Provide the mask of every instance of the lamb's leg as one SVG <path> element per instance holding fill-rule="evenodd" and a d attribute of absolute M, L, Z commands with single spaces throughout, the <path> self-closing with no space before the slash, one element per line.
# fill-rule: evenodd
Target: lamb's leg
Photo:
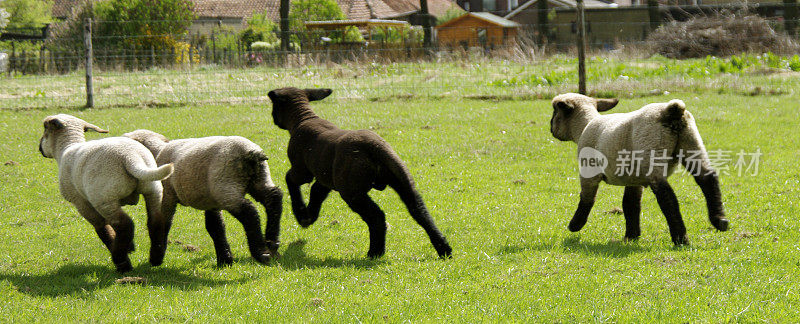
<path fill-rule="evenodd" d="M 130 217 L 125 213 L 117 202 L 103 202 L 105 203 L 93 204 L 96 210 L 108 220 L 116 235 L 111 248 L 112 260 L 115 265 L 118 272 L 123 273 L 133 269 L 128 254 L 132 249 L 134 230 L 134 224 Z"/>
<path fill-rule="evenodd" d="M 215 248 L 218 266 L 223 266 L 233 264 L 233 259 L 229 244 L 226 238 L 225 229 L 225 225 L 222 218 L 221 212 L 218 210 L 205 210 L 205 223 L 206 229 L 212 239 Z"/>
<path fill-rule="evenodd" d="M 282 213 L 283 201 L 283 194 L 279 187 L 273 185 L 272 187 L 261 186 L 249 192 L 254 199 L 264 206 L 267 216 L 265 232 L 264 236 L 265 236 L 267 246 L 273 257 L 277 256 L 280 243 L 279 239 L 280 225 L 280 221 Z"/>
<path fill-rule="evenodd" d="M 572 219 L 568 225 L 568 229 L 573 232 L 580 231 L 586 223 L 590 212 L 594 204 L 599 184 L 596 180 L 584 178 L 581 178 L 581 186 L 580 201 Z"/>
<path fill-rule="evenodd" d="M 289 192 L 291 203 L 293 213 L 299 224 L 303 224 L 308 217 L 307 209 L 300 190 L 302 183 L 298 178 L 295 172 L 290 169 L 287 173 L 285 179 L 287 184 L 287 188 Z"/>
<path fill-rule="evenodd" d="M 385 254 L 385 247 L 386 229 L 385 214 L 380 208 L 366 193 L 352 194 L 347 194 L 343 193 L 342 196 L 343 199 L 353 211 L 360 215 L 363 220 L 367 223 L 369 229 L 370 239 L 370 247 L 367 255 L 371 258 L 376 258 Z"/>
<path fill-rule="evenodd" d="M 710 223 L 719 231 L 726 231 L 729 225 L 729 221 L 725 216 L 724 208 L 722 203 L 718 177 L 716 171 L 712 170 L 707 170 L 694 177 L 696 182 L 700 187 L 706 200 Z"/>
<path fill-rule="evenodd" d="M 300 223 L 301 226 L 306 227 L 310 226 L 318 219 L 320 212 L 321 206 L 324 201 L 328 196 L 331 190 L 331 189 L 325 186 L 318 182 L 314 182 L 310 189 L 310 195 L 308 207 L 307 211 L 308 217 L 304 222 L 305 223 Z"/>
<path fill-rule="evenodd" d="M 163 192 L 163 199 L 158 198 L 161 195 L 151 194 L 144 195 L 148 213 L 148 232 L 151 240 L 150 257 L 149 259 L 152 266 L 158 266 L 162 264 L 164 259 L 167 247 L 168 237 L 177 203 L 177 197 L 173 190 L 168 189 Z"/>
<path fill-rule="evenodd" d="M 651 182 L 650 186 L 656 197 L 658 204 L 665 216 L 668 224 L 672 240 L 675 245 L 684 245 L 689 244 L 688 238 L 686 234 L 686 229 L 680 213 L 678 199 L 665 177 L 659 179 L 655 179 Z"/>
<path fill-rule="evenodd" d="M 265 241 L 261 231 L 259 218 L 257 210 L 252 203 L 245 199 L 236 210 L 228 210 L 234 217 L 242 223 L 247 239 L 250 252 L 253 258 L 257 260 L 258 262 L 266 264 L 270 261 L 271 255 L 267 250 Z"/>
<path fill-rule="evenodd" d="M 626 223 L 626 232 L 623 240 L 634 240 L 638 239 L 641 233 L 640 225 L 641 199 L 643 190 L 643 186 L 627 186 L 625 189 L 623 199 L 623 211 Z"/>
<path fill-rule="evenodd" d="M 104 217 L 100 214 L 87 202 L 79 202 L 74 204 L 81 215 L 94 227 L 97 234 L 100 239 L 110 252 L 111 250 L 115 236 L 115 232 L 107 223 Z"/>

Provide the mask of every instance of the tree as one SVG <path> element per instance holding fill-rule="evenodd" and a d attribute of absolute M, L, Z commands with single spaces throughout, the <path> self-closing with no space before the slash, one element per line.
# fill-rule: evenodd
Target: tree
<path fill-rule="evenodd" d="M 110 43 L 126 42 L 137 46 L 161 48 L 174 45 L 175 36 L 186 34 L 196 16 L 193 11 L 195 6 L 191 0 L 110 0 L 95 3 L 94 14 L 96 19 L 104 21 L 96 27 L 94 33 L 103 36 Z"/>
<path fill-rule="evenodd" d="M 332 20 L 345 19 L 346 17 L 339 7 L 335 0 L 298 0 L 291 2 L 291 9 L 289 14 L 290 26 L 292 30 L 299 31 L 305 30 L 304 21 Z"/>
<path fill-rule="evenodd" d="M 12 28 L 39 28 L 53 21 L 51 14 L 52 2 L 47 0 L 5 0 L 0 6 L 11 16 L 8 20 L 7 27 Z"/>

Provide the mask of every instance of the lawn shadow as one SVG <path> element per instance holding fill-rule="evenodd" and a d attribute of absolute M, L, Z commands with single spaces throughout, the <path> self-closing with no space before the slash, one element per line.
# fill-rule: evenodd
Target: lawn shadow
<path fill-rule="evenodd" d="M 359 269 L 368 269 L 388 263 L 381 259 L 371 259 L 367 258 L 359 259 L 354 259 L 332 258 L 328 257 L 321 259 L 312 256 L 308 256 L 303 249 L 306 245 L 306 241 L 301 239 L 290 243 L 280 257 L 275 262 L 280 265 L 283 269 L 289 270 L 293 270 L 313 268 L 325 268 L 348 267 Z"/>
<path fill-rule="evenodd" d="M 33 296 L 54 297 L 71 295 L 78 297 L 87 297 L 95 291 L 114 285 L 119 285 L 114 281 L 127 276 L 144 278 L 145 282 L 138 285 L 147 286 L 169 287 L 186 290 L 194 290 L 206 287 L 212 287 L 245 282 L 249 280 L 245 278 L 234 280 L 223 280 L 202 278 L 190 273 L 188 269 L 168 267 L 152 267 L 148 264 L 139 265 L 132 271 L 121 275 L 111 266 L 76 264 L 68 264 L 60 267 L 49 273 L 29 275 L 22 273 L 0 273 L 0 281 L 7 281 L 13 285 L 17 291 Z"/>
<path fill-rule="evenodd" d="M 590 255 L 596 255 L 606 257 L 621 258 L 626 257 L 631 254 L 649 251 L 651 249 L 642 246 L 636 241 L 627 242 L 618 240 L 612 240 L 606 243 L 588 242 L 583 242 L 580 240 L 580 236 L 569 236 L 571 237 L 564 238 L 561 244 L 565 252 L 572 252 Z"/>

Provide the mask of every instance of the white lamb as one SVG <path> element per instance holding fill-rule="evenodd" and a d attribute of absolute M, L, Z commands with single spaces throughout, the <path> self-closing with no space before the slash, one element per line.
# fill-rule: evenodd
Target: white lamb
<path fill-rule="evenodd" d="M 175 169 L 173 175 L 162 182 L 165 190 L 162 203 L 165 231 L 163 237 L 165 241 L 177 203 L 205 211 L 206 228 L 214 242 L 218 265 L 226 265 L 232 263 L 231 251 L 225 236 L 225 229 L 220 210 L 226 210 L 243 224 L 251 254 L 258 262 L 267 263 L 273 255 L 277 255 L 280 216 L 282 211 L 282 191 L 272 182 L 266 156 L 258 145 L 242 137 L 236 136 L 218 136 L 199 138 L 168 140 L 163 135 L 147 130 L 137 130 L 124 135 L 143 144 L 156 156 L 156 162 L 160 165 L 172 163 Z M 261 235 L 259 216 L 256 208 L 244 195 L 249 194 L 266 208 L 267 218 L 265 235 Z M 163 260 L 163 252 L 159 255 Z"/>
<path fill-rule="evenodd" d="M 140 194 L 144 196 L 149 220 L 161 218 L 161 209 L 162 187 L 159 181 L 169 176 L 172 172 L 172 165 L 157 167 L 153 155 L 141 144 L 128 138 L 114 137 L 86 142 L 84 132 L 91 130 L 103 133 L 107 131 L 73 116 L 62 114 L 44 118 L 44 132 L 39 144 L 39 149 L 44 157 L 53 158 L 57 161 L 59 169 L 59 185 L 62 196 L 76 207 L 80 214 L 92 224 L 101 240 L 110 251 L 117 270 L 122 273 L 133 269 L 128 256 L 134 249 L 133 241 L 134 225 L 131 219 L 120 206 L 136 204 Z M 151 231 L 151 244 L 155 242 Z M 153 249 L 151 245 L 151 263 Z"/>
<path fill-rule="evenodd" d="M 580 203 L 568 227 L 571 231 L 579 231 L 585 224 L 595 199 L 599 183 L 603 181 L 611 185 L 626 186 L 623 198 L 623 210 L 626 221 L 625 240 L 634 240 L 640 236 L 640 204 L 643 187 L 650 186 L 662 211 L 666 216 L 673 243 L 677 245 L 689 244 L 685 227 L 679 210 L 678 201 L 667 180 L 677 164 L 681 163 L 694 178 L 705 196 L 711 224 L 720 231 L 727 230 L 729 223 L 722 204 L 717 173 L 712 167 L 692 114 L 685 110 L 685 104 L 680 100 L 649 104 L 634 112 L 603 115 L 598 113 L 613 108 L 618 103 L 618 99 L 597 99 L 574 93 L 557 95 L 552 101 L 554 111 L 551 121 L 551 133 L 559 140 L 576 142 L 578 146 L 581 181 Z"/>

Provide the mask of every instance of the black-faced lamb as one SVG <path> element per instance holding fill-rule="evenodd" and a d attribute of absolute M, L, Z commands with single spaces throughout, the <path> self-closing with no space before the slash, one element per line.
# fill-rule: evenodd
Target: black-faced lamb
<path fill-rule="evenodd" d="M 372 189 L 384 190 L 388 185 L 396 191 L 414 219 L 426 232 L 439 256 L 445 258 L 451 256 L 452 250 L 445 237 L 437 228 L 422 199 L 407 168 L 391 147 L 377 134 L 368 130 L 342 130 L 332 123 L 317 116 L 310 107 L 309 102 L 324 99 L 333 92 L 329 89 L 313 89 L 281 88 L 267 93 L 273 104 L 272 114 L 275 125 L 291 133 L 287 151 L 291 167 L 285 176 L 294 214 L 300 226 L 308 227 L 318 219 L 321 205 L 332 189 L 338 191 L 342 198 L 353 211 L 359 214 L 368 225 L 370 241 L 368 256 L 374 258 L 384 255 L 386 230 L 385 214 L 367 193 Z M 300 185 L 312 182 L 308 207 L 304 202 L 300 189 Z"/>
<path fill-rule="evenodd" d="M 44 132 L 39 144 L 39 150 L 44 157 L 56 159 L 59 170 L 59 186 L 62 196 L 76 207 L 80 214 L 93 225 L 100 239 L 110 251 L 117 270 L 122 273 L 133 269 L 127 254 L 133 251 L 134 223 L 120 206 L 136 204 L 140 194 L 144 196 L 149 220 L 161 218 L 161 209 L 162 187 L 159 181 L 169 176 L 172 171 L 172 164 L 166 164 L 158 168 L 151 152 L 140 143 L 125 137 L 114 137 L 85 142 L 84 132 L 91 130 L 103 133 L 107 131 L 73 116 L 62 114 L 44 118 Z M 153 246 L 151 248 L 151 263 L 156 264 L 152 258 Z M 151 245 L 155 242 L 151 231 Z"/>
<path fill-rule="evenodd" d="M 218 136 L 199 138 L 169 140 L 161 134 L 146 130 L 137 130 L 124 135 L 141 143 L 154 154 L 158 165 L 173 164 L 174 170 L 173 175 L 163 181 L 164 193 L 162 204 L 164 218 L 154 224 L 165 244 L 177 203 L 205 211 L 205 224 L 215 246 L 218 265 L 232 264 L 233 259 L 225 234 L 225 229 L 220 210 L 226 210 L 243 224 L 251 254 L 258 262 L 267 263 L 272 256 L 276 256 L 279 243 L 279 225 L 282 208 L 282 192 L 272 181 L 267 163 L 267 157 L 259 146 L 243 137 L 235 136 Z M 264 236 L 260 231 L 260 221 L 256 207 L 245 197 L 247 193 L 266 208 L 267 222 Z M 157 256 L 161 260 L 165 257 L 162 249 Z"/>
<path fill-rule="evenodd" d="M 598 114 L 612 108 L 619 102 L 615 99 L 597 99 L 574 93 L 557 95 L 552 101 L 553 113 L 550 126 L 552 135 L 559 140 L 577 142 L 579 155 L 581 189 L 579 205 L 568 227 L 570 231 L 579 231 L 585 224 L 594 202 L 599 183 L 603 181 L 611 185 L 626 186 L 623 197 L 623 211 L 626 222 L 625 240 L 632 240 L 640 237 L 640 204 L 643 187 L 650 186 L 667 221 L 673 243 L 677 245 L 689 244 L 676 196 L 666 179 L 678 164 L 682 164 L 694 178 L 705 196 L 710 222 L 719 231 L 727 230 L 729 223 L 723 208 L 717 173 L 712 167 L 692 114 L 685 110 L 685 104 L 680 100 L 649 104 L 634 112 L 603 115 Z"/>

